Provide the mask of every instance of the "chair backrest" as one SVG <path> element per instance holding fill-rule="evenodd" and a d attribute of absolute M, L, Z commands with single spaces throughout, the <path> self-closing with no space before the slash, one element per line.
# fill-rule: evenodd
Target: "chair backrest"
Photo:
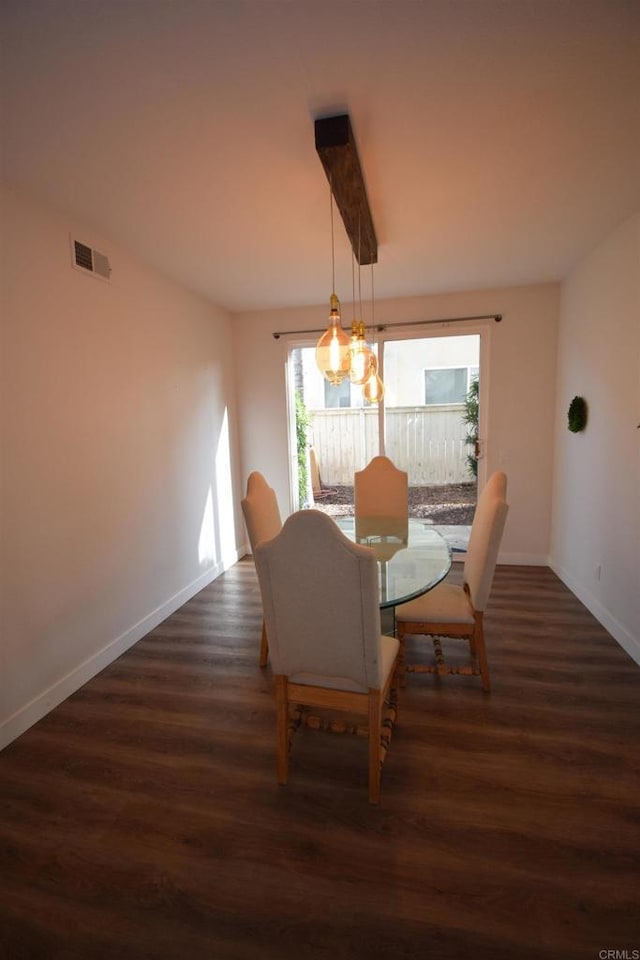
<path fill-rule="evenodd" d="M 241 504 L 248 533 L 252 552 L 255 552 L 255 548 L 260 541 L 272 539 L 282 529 L 282 522 L 275 491 L 269 486 L 261 473 L 253 471 L 248 478 L 246 495 Z"/>
<path fill-rule="evenodd" d="M 354 501 L 355 515 L 373 517 L 380 516 L 406 519 L 408 515 L 408 473 L 397 468 L 387 456 L 375 456 L 363 470 L 354 472 Z"/>
<path fill-rule="evenodd" d="M 494 496 L 498 496 L 506 501 L 507 487 L 507 475 L 502 471 L 495 471 L 488 479 L 482 492 L 480 499 L 483 497 L 490 498 Z"/>
<path fill-rule="evenodd" d="M 273 673 L 286 675 L 292 682 L 363 692 L 381 687 L 379 590 L 377 563 L 371 550 L 351 542 L 328 515 L 316 510 L 302 510 L 291 515 L 275 538 L 258 545 L 255 552 L 255 562 L 262 595 L 263 610 L 269 641 Z"/>
<path fill-rule="evenodd" d="M 468 586 L 472 603 L 476 611 L 484 611 L 488 602 L 500 545 L 509 508 L 505 501 L 507 478 L 503 472 L 496 472 L 491 476 L 478 500 L 471 530 L 464 567 L 464 581 Z"/>

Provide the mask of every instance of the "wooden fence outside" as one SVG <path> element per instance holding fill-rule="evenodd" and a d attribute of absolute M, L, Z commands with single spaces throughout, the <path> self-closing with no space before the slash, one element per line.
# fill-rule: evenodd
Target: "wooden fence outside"
<path fill-rule="evenodd" d="M 385 436 L 386 453 L 398 467 L 408 472 L 410 485 L 442 484 L 472 481 L 465 459 L 471 449 L 465 444 L 466 427 L 462 419 L 464 407 L 460 404 L 435 407 L 399 407 L 386 409 Z M 355 471 L 363 468 L 370 459 L 378 453 L 378 412 L 375 407 L 326 409 L 309 411 L 311 418 L 311 442 L 315 452 L 323 485 L 352 485 Z"/>

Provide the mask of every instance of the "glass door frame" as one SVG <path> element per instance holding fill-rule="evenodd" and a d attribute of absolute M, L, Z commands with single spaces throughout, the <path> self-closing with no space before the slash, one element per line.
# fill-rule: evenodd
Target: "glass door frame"
<path fill-rule="evenodd" d="M 478 492 L 482 490 L 487 478 L 486 457 L 489 395 L 490 387 L 488 374 L 490 357 L 491 320 L 459 322 L 455 324 L 446 321 L 432 324 L 425 320 L 422 333 L 416 333 L 420 324 L 413 321 L 404 326 L 399 323 L 376 329 L 375 340 L 377 346 L 380 377 L 384 381 L 384 341 L 428 339 L 456 336 L 478 335 L 480 343 L 479 356 L 480 379 L 478 436 L 480 449 L 477 478 Z M 293 380 L 293 350 L 301 348 L 315 348 L 318 336 L 316 331 L 307 333 L 282 334 L 282 341 L 289 444 L 289 495 L 291 511 L 299 509 L 295 396 Z M 385 455 L 385 397 L 378 404 L 378 434 L 380 455 Z"/>
<path fill-rule="evenodd" d="M 425 322 L 424 333 L 416 335 L 417 326 L 391 326 L 376 333 L 376 340 L 378 351 L 378 360 L 381 371 L 381 378 L 384 383 L 384 347 L 386 341 L 414 340 L 473 335 L 479 336 L 479 383 L 479 414 L 478 433 L 480 453 L 478 460 L 478 470 L 477 479 L 479 492 L 487 480 L 486 457 L 488 408 L 490 384 L 487 372 L 489 368 L 491 325 L 491 321 L 464 321 L 455 325 L 445 322 L 431 324 Z M 378 405 L 379 446 L 382 456 L 386 453 L 385 418 L 385 397 Z"/>

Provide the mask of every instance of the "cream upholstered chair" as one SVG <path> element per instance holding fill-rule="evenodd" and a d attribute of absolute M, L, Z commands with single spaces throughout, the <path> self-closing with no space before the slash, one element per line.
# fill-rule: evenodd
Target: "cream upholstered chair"
<path fill-rule="evenodd" d="M 270 540 L 282 529 L 281 517 L 275 492 L 267 483 L 263 475 L 257 470 L 249 474 L 246 495 L 241 504 L 253 555 L 257 544 L 264 540 Z M 263 619 L 262 627 L 260 657 L 260 666 L 265 666 L 268 658 L 268 642 L 265 624 Z"/>
<path fill-rule="evenodd" d="M 408 473 L 397 468 L 387 456 L 375 456 L 363 470 L 354 472 L 354 508 L 356 523 L 363 518 L 381 518 L 408 521 Z"/>
<path fill-rule="evenodd" d="M 397 607 L 395 611 L 396 634 L 400 642 L 400 664 L 407 672 L 426 672 L 440 674 L 454 673 L 480 675 L 484 692 L 490 692 L 490 681 L 485 644 L 483 619 L 490 593 L 500 544 L 508 510 L 505 500 L 507 479 L 503 472 L 495 472 L 488 481 L 478 501 L 464 564 L 462 585 L 443 582 L 424 595 Z M 405 643 L 408 635 L 432 636 L 436 664 L 405 664 Z M 468 639 L 471 658 L 470 665 L 450 666 L 444 661 L 440 637 Z"/>
<path fill-rule="evenodd" d="M 256 546 L 255 559 L 261 591 L 275 682 L 277 717 L 277 772 L 279 784 L 288 782 L 288 760 L 292 737 L 299 725 L 345 732 L 367 733 L 369 747 L 369 802 L 378 803 L 381 767 L 391 736 L 396 706 L 398 640 L 381 634 L 377 562 L 371 550 L 349 541 L 329 516 L 315 509 L 295 512 L 285 522 L 279 535 Z M 364 725 L 328 721 L 308 714 L 309 707 L 365 715 Z"/>

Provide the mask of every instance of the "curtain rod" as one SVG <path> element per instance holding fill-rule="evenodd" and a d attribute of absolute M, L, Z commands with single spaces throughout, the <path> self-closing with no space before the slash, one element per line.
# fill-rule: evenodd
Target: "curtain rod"
<path fill-rule="evenodd" d="M 492 319 L 496 322 L 502 322 L 502 314 L 489 314 L 487 315 L 481 315 L 418 321 L 400 322 L 385 324 L 375 324 L 375 328 L 377 332 L 382 332 L 392 327 L 408 327 L 435 324 L 447 324 Z M 316 334 L 325 332 L 326 327 L 319 329 L 280 331 L 273 332 L 272 335 L 276 340 L 285 335 Z"/>

